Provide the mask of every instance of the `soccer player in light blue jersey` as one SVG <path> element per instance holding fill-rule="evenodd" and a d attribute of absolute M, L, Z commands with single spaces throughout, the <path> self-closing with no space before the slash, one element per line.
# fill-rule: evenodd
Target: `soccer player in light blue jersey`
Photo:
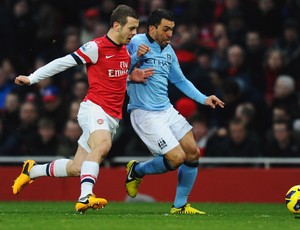
<path fill-rule="evenodd" d="M 207 96 L 198 91 L 195 87 L 183 74 L 181 70 L 175 53 L 170 43 L 175 24 L 171 11 L 160 9 L 155 11 L 149 16 L 147 28 L 147 33 L 135 35 L 128 46 L 128 50 L 132 54 L 131 59 L 132 66 L 137 65 L 142 69 L 151 67 L 154 68 L 154 75 L 142 84 L 137 84 L 131 81 L 127 82 L 127 92 L 130 98 L 128 108 L 132 125 L 138 135 L 143 141 L 154 156 L 152 159 L 144 162 L 130 161 L 127 165 L 126 189 L 129 196 L 134 198 L 137 194 L 138 188 L 144 176 L 152 174 L 159 174 L 178 169 L 178 182 L 175 200 L 170 212 L 173 214 L 205 214 L 205 212 L 200 211 L 192 207 L 188 203 L 188 197 L 192 189 L 197 175 L 200 152 L 195 142 L 191 131 L 192 127 L 186 120 L 172 105 L 168 97 L 168 83 L 171 82 L 186 95 L 199 103 L 210 106 L 214 109 L 218 106 L 224 108 L 224 103 L 214 95 Z M 140 57 L 134 54 L 138 49 L 143 50 L 143 55 Z"/>

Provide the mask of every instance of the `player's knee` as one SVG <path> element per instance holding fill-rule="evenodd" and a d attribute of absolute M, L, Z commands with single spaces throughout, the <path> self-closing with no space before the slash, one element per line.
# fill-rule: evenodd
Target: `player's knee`
<path fill-rule="evenodd" d="M 67 170 L 68 177 L 69 176 L 80 176 L 81 170 L 81 166 L 72 164 Z"/>
<path fill-rule="evenodd" d="M 179 155 L 177 160 L 178 160 L 177 164 L 178 162 L 178 166 L 184 163 L 186 159 L 186 154 L 183 152 L 182 151 Z"/>
<path fill-rule="evenodd" d="M 193 150 L 193 155 L 192 153 L 193 159 L 194 160 L 199 160 L 200 156 L 200 149 L 196 146 Z"/>
<path fill-rule="evenodd" d="M 198 147 L 196 146 L 192 147 L 186 154 L 186 160 L 190 162 L 197 161 L 199 160 L 200 156 L 200 151 Z"/>
<path fill-rule="evenodd" d="M 175 153 L 177 154 L 172 154 L 172 155 L 168 157 L 168 160 L 173 168 L 175 169 L 179 167 L 182 163 L 183 164 L 186 159 L 185 153 L 181 151 L 179 152 Z"/>

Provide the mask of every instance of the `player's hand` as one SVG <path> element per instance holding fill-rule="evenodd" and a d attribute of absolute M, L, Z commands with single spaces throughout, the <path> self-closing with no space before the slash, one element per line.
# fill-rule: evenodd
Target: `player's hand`
<path fill-rule="evenodd" d="M 17 85 L 30 85 L 30 81 L 28 77 L 23 75 L 18 75 L 20 76 L 16 77 L 15 82 Z"/>
<path fill-rule="evenodd" d="M 143 56 L 148 52 L 150 51 L 150 47 L 146 46 L 148 45 L 142 44 L 141 44 L 138 49 L 137 51 L 137 55 L 139 58 Z"/>
<path fill-rule="evenodd" d="M 214 109 L 217 107 L 215 106 L 221 106 L 219 107 L 224 108 L 225 103 L 219 99 L 219 98 L 214 95 L 212 95 L 208 97 L 207 98 L 205 101 L 205 105 L 207 105 Z"/>
<path fill-rule="evenodd" d="M 154 73 L 154 69 L 152 68 L 142 69 L 136 68 L 131 72 L 130 76 L 130 80 L 134 81 L 135 82 L 139 82 L 146 83 L 148 78 L 152 76 Z"/>

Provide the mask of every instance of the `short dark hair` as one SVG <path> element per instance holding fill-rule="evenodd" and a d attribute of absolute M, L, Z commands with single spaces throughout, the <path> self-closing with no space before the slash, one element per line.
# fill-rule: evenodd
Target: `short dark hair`
<path fill-rule="evenodd" d="M 171 11 L 163 9 L 156 9 L 158 10 L 154 10 L 150 15 L 148 19 L 147 27 L 149 30 L 149 26 L 153 26 L 157 27 L 161 22 L 162 19 L 167 19 L 165 20 L 173 21 L 175 20 L 174 17 L 173 13 Z"/>
<path fill-rule="evenodd" d="M 117 22 L 122 26 L 124 26 L 127 22 L 127 17 L 131 17 L 136 19 L 140 19 L 139 18 L 135 10 L 132 8 L 126 5 L 118 5 L 113 11 L 111 15 L 110 22 L 110 27 L 113 27 L 113 23 L 116 22 Z"/>

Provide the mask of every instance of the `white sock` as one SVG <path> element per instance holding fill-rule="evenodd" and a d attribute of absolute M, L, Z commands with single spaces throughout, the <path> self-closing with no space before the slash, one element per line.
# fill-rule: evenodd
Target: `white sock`
<path fill-rule="evenodd" d="M 32 167 L 30 171 L 30 175 L 29 175 L 31 179 L 34 179 L 38 177 L 44 176 L 63 177 L 68 177 L 66 168 L 68 161 L 69 163 L 69 159 L 59 159 L 50 163 L 39 165 L 39 164 Z"/>
<path fill-rule="evenodd" d="M 82 165 L 80 178 L 81 182 L 81 192 L 80 196 L 79 201 L 81 197 L 82 198 L 85 198 L 87 195 L 92 194 L 93 194 L 93 188 L 98 176 L 99 172 L 99 165 L 97 162 L 89 161 L 84 161 Z"/>

